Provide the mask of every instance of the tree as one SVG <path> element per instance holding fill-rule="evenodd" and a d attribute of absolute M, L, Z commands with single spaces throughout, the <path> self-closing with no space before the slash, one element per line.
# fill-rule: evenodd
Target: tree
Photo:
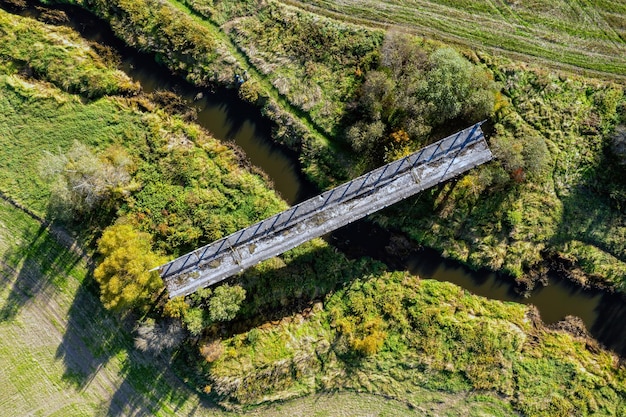
<path fill-rule="evenodd" d="M 430 57 L 430 63 L 431 69 L 420 83 L 417 93 L 428 105 L 428 116 L 434 125 L 462 116 L 473 121 L 489 115 L 494 108 L 497 85 L 490 78 L 486 71 L 472 64 L 452 48 L 443 48 L 434 52 Z"/>
<path fill-rule="evenodd" d="M 104 258 L 94 272 L 94 277 L 100 286 L 101 300 L 107 309 L 120 311 L 134 309 L 142 311 L 146 309 L 149 303 L 163 287 L 163 282 L 156 271 L 149 272 L 151 269 L 165 262 L 164 258 L 151 251 L 151 236 L 147 233 L 137 231 L 129 224 L 117 224 L 107 228 L 98 242 L 98 251 Z"/>
<path fill-rule="evenodd" d="M 226 284 L 218 287 L 213 291 L 213 295 L 209 300 L 209 317 L 211 321 L 226 321 L 231 320 L 235 317 L 239 310 L 242 302 L 244 301 L 246 293 L 242 287 L 238 286 L 230 286 Z"/>
<path fill-rule="evenodd" d="M 345 130 L 346 138 L 355 150 L 375 165 L 384 160 L 388 161 L 412 151 L 424 145 L 432 129 L 450 120 L 461 118 L 471 124 L 493 113 L 498 86 L 486 70 L 470 62 L 452 48 L 442 48 L 434 51 L 429 56 L 415 38 L 405 34 L 389 33 L 382 47 L 381 66 L 378 70 L 368 72 L 360 89 L 355 106 L 355 122 Z M 397 132 L 404 132 L 410 140 L 398 141 Z"/>
<path fill-rule="evenodd" d="M 135 187 L 130 174 L 132 167 L 132 160 L 121 146 L 111 146 L 100 156 L 96 156 L 88 147 L 76 140 L 68 153 L 56 155 L 49 153 L 41 160 L 40 167 L 41 174 L 44 178 L 56 180 L 52 187 L 51 209 L 53 216 L 66 220 L 75 216 L 83 216 L 91 212 L 95 209 L 126 195 Z"/>

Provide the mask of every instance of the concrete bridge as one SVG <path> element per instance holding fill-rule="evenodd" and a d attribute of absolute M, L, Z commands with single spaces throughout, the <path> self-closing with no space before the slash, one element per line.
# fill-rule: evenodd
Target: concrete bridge
<path fill-rule="evenodd" d="M 456 176 L 493 158 L 486 142 L 479 123 L 430 145 L 408 156 L 374 170 L 353 180 L 292 207 L 282 212 L 178 258 L 157 268 L 167 287 L 170 297 L 190 294 L 200 288 L 218 283 L 262 261 L 276 256 L 309 240 L 323 235 Z"/>

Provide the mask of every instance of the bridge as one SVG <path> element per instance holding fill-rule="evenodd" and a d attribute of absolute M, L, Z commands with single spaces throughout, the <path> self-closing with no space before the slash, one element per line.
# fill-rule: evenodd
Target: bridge
<path fill-rule="evenodd" d="M 383 166 L 353 180 L 294 206 L 284 211 L 180 257 L 157 268 L 165 283 L 170 297 L 190 294 L 200 288 L 218 283 L 264 260 L 274 257 L 307 241 L 323 235 L 456 176 L 492 159 L 491 154 L 479 123 L 421 149 L 415 153 Z"/>

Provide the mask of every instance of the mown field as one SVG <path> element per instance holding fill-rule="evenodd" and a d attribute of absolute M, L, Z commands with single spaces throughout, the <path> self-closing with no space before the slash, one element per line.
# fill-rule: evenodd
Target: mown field
<path fill-rule="evenodd" d="M 315 0 L 297 1 L 288 0 L 283 3 L 335 18 L 369 26 L 389 28 L 396 26 L 400 29 L 481 50 L 485 49 L 495 54 L 503 53 L 512 57 L 530 62 L 540 62 L 554 68 L 563 68 L 570 71 L 623 80 L 626 73 L 626 24 L 624 20 L 626 5 L 618 0 L 599 1 L 551 0 L 514 1 L 502 0 L 428 1 L 421 0 L 401 1 L 319 1 Z"/>

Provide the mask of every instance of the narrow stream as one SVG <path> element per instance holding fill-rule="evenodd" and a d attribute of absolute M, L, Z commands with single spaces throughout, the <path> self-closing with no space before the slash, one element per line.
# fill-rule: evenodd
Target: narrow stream
<path fill-rule="evenodd" d="M 422 278 L 454 283 L 474 294 L 491 299 L 535 305 L 538 309 L 545 324 L 554 324 L 569 315 L 580 317 L 593 337 L 623 357 L 626 357 L 626 308 L 626 303 L 622 296 L 591 289 L 584 289 L 556 276 L 549 277 L 549 285 L 533 290 L 528 297 L 524 297 L 517 291 L 513 278 L 501 277 L 491 271 L 474 271 L 457 262 L 445 259 L 436 251 L 429 249 L 414 250 L 402 255 L 390 253 L 391 233 L 365 220 L 348 225 L 332 233 L 330 241 L 351 258 L 366 256 L 381 260 L 395 270 L 407 270 Z"/>
<path fill-rule="evenodd" d="M 121 68 L 130 78 L 139 83 L 144 92 L 169 91 L 175 93 L 197 111 L 196 123 L 204 128 L 220 141 L 233 142 L 245 151 L 247 157 L 252 164 L 262 169 L 272 181 L 275 189 L 288 204 L 294 204 L 311 197 L 317 193 L 315 188 L 301 172 L 296 153 L 276 144 L 271 138 L 273 123 L 261 115 L 260 110 L 251 104 L 239 99 L 237 91 L 221 88 L 212 91 L 196 87 L 157 63 L 152 55 L 138 52 L 116 37 L 107 23 L 85 10 L 74 6 L 58 5 L 45 8 L 36 5 L 30 0 L 26 9 L 16 11 L 21 15 L 41 19 L 43 10 L 59 10 L 67 15 L 69 21 L 64 24 L 79 32 L 84 38 L 113 48 L 121 57 Z M 0 1 L 0 8 L 4 4 Z"/>
<path fill-rule="evenodd" d="M 124 54 L 122 68 L 132 79 L 140 83 L 144 92 L 151 93 L 159 90 L 175 92 L 197 110 L 197 118 L 195 122 L 207 130 L 217 139 L 223 141 L 232 141 L 245 151 L 246 155 L 252 164 L 262 169 L 272 181 L 277 192 L 291 205 L 315 195 L 314 187 L 308 183 L 300 172 L 295 154 L 276 145 L 271 139 L 272 122 L 263 118 L 257 108 L 239 99 L 235 91 L 224 89 L 213 91 L 202 90 L 182 81 L 161 67 L 157 67 L 150 56 Z"/>
<path fill-rule="evenodd" d="M 548 324 L 554 323 L 571 314 L 580 317 L 593 336 L 606 346 L 626 358 L 626 303 L 622 297 L 592 290 L 585 290 L 556 277 L 552 277 L 548 286 L 535 290 L 526 298 L 519 295 L 515 290 L 513 280 L 502 279 L 493 273 L 481 271 L 476 272 L 444 259 L 435 251 L 423 250 L 401 257 L 386 250 L 390 240 L 390 233 L 365 221 L 360 221 L 332 233 L 328 238 L 330 242 L 350 256 L 367 256 L 385 261 L 394 268 L 405 269 L 424 278 L 430 278 L 454 283 L 473 293 L 487 298 L 535 305 L 539 310 L 543 321 Z M 236 92 L 229 90 L 205 91 L 193 86 L 156 64 L 151 56 L 139 53 L 128 47 L 114 36 L 108 25 L 82 9 L 64 6 L 57 9 L 65 11 L 70 19 L 70 25 L 81 33 L 87 39 L 105 44 L 117 50 L 123 58 L 123 68 L 129 76 L 140 83 L 145 92 L 160 90 L 172 91 L 180 95 L 198 111 L 197 123 L 212 133 L 218 140 L 233 141 L 243 149 L 251 162 L 267 173 L 274 183 L 276 189 L 288 203 L 293 204 L 315 195 L 315 190 L 300 173 L 296 155 L 272 143 L 271 138 L 272 123 L 262 117 L 258 109 L 238 99 Z M 196 100 L 198 93 L 202 93 L 202 98 Z M 35 12 L 32 7 L 25 12 Z"/>

